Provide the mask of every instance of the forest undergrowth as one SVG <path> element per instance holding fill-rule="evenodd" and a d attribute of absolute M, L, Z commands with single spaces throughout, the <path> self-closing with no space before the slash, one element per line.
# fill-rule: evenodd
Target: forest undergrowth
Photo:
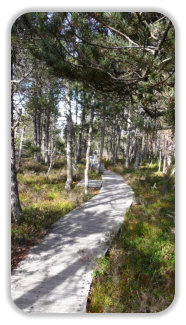
<path fill-rule="evenodd" d="M 82 163 L 78 165 L 78 170 L 73 172 L 73 186 L 72 190 L 68 192 L 65 190 L 66 174 L 66 165 L 64 160 L 57 160 L 52 169 L 48 178 L 46 178 L 47 166 L 43 163 L 36 163 L 30 159 L 24 159 L 22 167 L 18 175 L 18 181 L 20 200 L 22 207 L 22 220 L 20 224 L 15 223 L 13 218 L 11 224 L 11 265 L 12 269 L 15 268 L 20 261 L 25 258 L 30 248 L 41 241 L 46 234 L 52 224 L 64 215 L 79 205 L 88 200 L 99 192 L 99 190 L 90 188 L 88 190 L 89 192 L 87 197 L 84 196 L 84 188 L 76 185 L 84 177 L 85 159 L 82 159 Z M 100 179 L 101 175 L 92 170 L 90 177 L 92 179 Z"/>
<path fill-rule="evenodd" d="M 163 311 L 170 305 L 174 298 L 175 278 L 175 223 L 174 219 L 175 213 L 175 190 L 174 177 L 170 181 L 168 176 L 158 172 L 158 166 L 154 164 L 149 168 L 143 165 L 139 170 L 127 169 L 120 163 L 113 167 L 109 162 L 105 162 L 105 167 L 122 175 L 127 183 L 133 188 L 135 195 L 134 201 L 127 213 L 125 219 L 119 232 L 114 239 L 111 247 L 105 256 L 102 256 L 98 261 L 88 299 L 87 312 L 92 313 L 153 313 Z"/>

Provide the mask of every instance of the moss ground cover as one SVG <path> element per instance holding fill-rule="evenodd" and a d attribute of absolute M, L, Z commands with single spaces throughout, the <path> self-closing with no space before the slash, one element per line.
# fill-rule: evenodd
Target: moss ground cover
<path fill-rule="evenodd" d="M 12 255 L 11 264 L 13 269 L 23 257 L 24 258 L 31 246 L 41 241 L 54 222 L 74 208 L 98 193 L 98 190 L 93 189 L 89 189 L 89 193 L 87 197 L 84 196 L 84 188 L 75 185 L 83 178 L 85 162 L 84 161 L 78 165 L 78 171 L 74 171 L 73 182 L 73 189 L 69 192 L 65 191 L 66 173 L 66 167 L 64 161 L 60 160 L 56 161 L 47 180 L 46 177 L 47 168 L 44 164 L 36 163 L 30 160 L 24 160 L 21 170 L 18 174 L 18 179 L 20 200 L 23 212 L 22 222 L 18 225 L 12 219 L 11 228 L 11 241 L 12 247 L 11 251 Z M 93 171 L 92 173 L 94 178 L 100 178 L 101 176 Z"/>
<path fill-rule="evenodd" d="M 107 161 L 104 165 L 111 170 L 120 173 L 128 184 L 132 187 L 135 193 L 135 197 L 134 202 L 126 214 L 124 222 L 119 232 L 113 241 L 112 246 L 106 255 L 99 259 L 96 268 L 88 300 L 87 312 L 94 313 L 150 313 L 159 312 L 167 308 L 173 300 L 174 296 L 174 266 L 175 262 L 174 219 L 174 204 L 175 198 L 174 183 L 174 179 L 171 180 L 166 176 L 161 173 L 157 172 L 158 168 L 153 164 L 150 169 L 143 166 L 139 170 L 125 169 L 121 163 L 116 166 L 111 166 Z"/>

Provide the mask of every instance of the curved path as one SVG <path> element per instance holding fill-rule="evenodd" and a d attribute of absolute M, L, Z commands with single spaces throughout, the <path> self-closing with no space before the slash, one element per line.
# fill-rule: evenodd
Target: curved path
<path fill-rule="evenodd" d="M 12 299 L 17 306 L 22 310 L 27 312 L 52 313 L 82 313 L 86 312 L 86 304 L 92 278 L 92 272 L 94 268 L 96 259 L 107 251 L 111 239 L 114 233 L 118 231 L 127 210 L 132 203 L 133 193 L 131 188 L 125 184 L 123 178 L 118 174 L 106 170 L 102 167 L 104 171 L 102 176 L 103 182 L 101 190 L 99 194 L 64 216 L 54 223 L 51 230 L 45 238 L 42 243 L 32 248 L 26 259 L 22 261 L 12 274 Z"/>

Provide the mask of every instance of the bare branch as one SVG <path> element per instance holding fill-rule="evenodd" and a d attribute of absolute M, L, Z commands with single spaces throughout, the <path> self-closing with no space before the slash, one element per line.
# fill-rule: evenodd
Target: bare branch
<path fill-rule="evenodd" d="M 164 41 L 165 41 L 167 35 L 172 23 L 171 22 L 170 20 L 166 29 L 163 34 L 162 38 L 159 42 L 155 51 L 154 56 L 158 56 L 157 55 L 160 50 L 162 46 Z"/>

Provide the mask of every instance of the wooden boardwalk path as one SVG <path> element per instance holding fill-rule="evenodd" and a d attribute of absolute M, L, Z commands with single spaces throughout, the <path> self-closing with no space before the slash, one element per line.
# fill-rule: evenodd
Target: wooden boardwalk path
<path fill-rule="evenodd" d="M 26 312 L 45 313 L 86 313 L 86 307 L 87 299 L 92 279 L 92 273 L 95 266 L 95 259 L 105 253 L 109 246 L 112 235 L 118 231 L 127 210 L 132 203 L 133 193 L 130 187 L 124 183 L 123 179 L 120 175 L 106 170 L 102 167 L 104 172 L 102 177 L 103 181 L 101 190 L 99 194 L 64 216 L 54 223 L 51 230 L 41 243 L 31 249 L 26 259 L 22 261 L 12 274 L 11 287 L 11 291 L 12 299 L 18 308 Z"/>

